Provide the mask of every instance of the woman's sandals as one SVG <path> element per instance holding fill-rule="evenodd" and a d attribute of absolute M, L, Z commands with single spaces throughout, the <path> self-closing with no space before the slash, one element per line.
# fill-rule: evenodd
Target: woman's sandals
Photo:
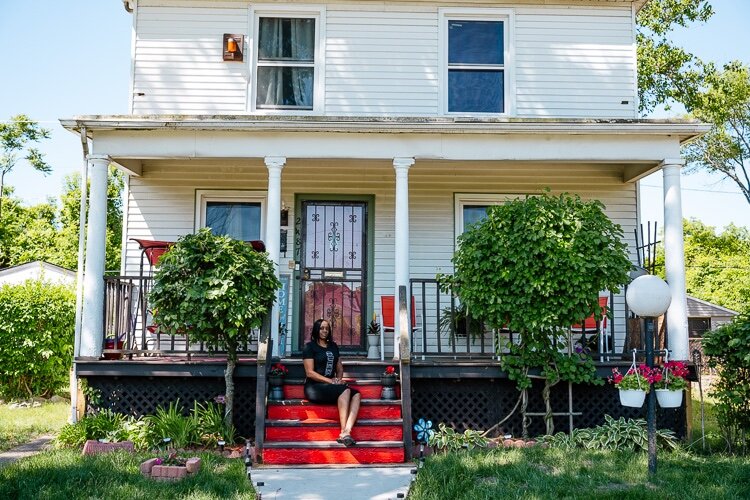
<path fill-rule="evenodd" d="M 345 436 L 340 436 L 336 441 L 341 444 L 343 444 L 348 447 L 352 446 L 356 444 L 356 441 L 350 436 L 352 435 L 347 435 Z"/>

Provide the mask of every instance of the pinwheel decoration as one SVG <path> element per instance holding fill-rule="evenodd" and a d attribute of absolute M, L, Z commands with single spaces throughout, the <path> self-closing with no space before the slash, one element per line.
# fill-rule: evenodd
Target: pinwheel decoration
<path fill-rule="evenodd" d="M 413 427 L 417 434 L 417 441 L 421 444 L 427 444 L 432 436 L 433 436 L 435 431 L 432 428 L 432 422 L 429 420 L 426 421 L 421 417 Z"/>

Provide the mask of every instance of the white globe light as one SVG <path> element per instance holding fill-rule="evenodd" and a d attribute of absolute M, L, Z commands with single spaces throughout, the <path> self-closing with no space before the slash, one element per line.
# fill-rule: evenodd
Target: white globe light
<path fill-rule="evenodd" d="M 640 317 L 656 317 L 660 316 L 666 312 L 671 302 L 671 293 L 666 282 L 657 276 L 651 275 L 643 275 L 632 281 L 628 287 L 626 294 L 626 300 L 630 310 Z"/>

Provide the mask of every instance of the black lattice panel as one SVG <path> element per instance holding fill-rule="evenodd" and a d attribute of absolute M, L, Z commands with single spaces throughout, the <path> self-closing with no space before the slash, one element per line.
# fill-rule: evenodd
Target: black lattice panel
<path fill-rule="evenodd" d="M 159 378 L 141 377 L 88 377 L 89 386 L 100 391 L 102 397 L 99 408 L 108 408 L 116 412 L 138 417 L 154 413 L 158 406 L 167 406 L 178 398 L 183 407 L 183 413 L 187 415 L 195 402 L 204 403 L 225 392 L 224 378 L 201 378 L 163 377 Z M 234 422 L 239 434 L 244 437 L 252 437 L 254 433 L 255 411 L 255 379 L 235 379 Z"/>
<path fill-rule="evenodd" d="M 442 421 L 460 433 L 467 429 L 482 430 L 490 428 L 508 415 L 516 403 L 519 396 L 514 383 L 506 379 L 468 379 L 447 381 L 443 379 L 414 379 L 412 389 L 412 416 L 415 421 L 421 418 L 432 420 L 435 427 Z M 573 425 L 578 428 L 593 427 L 604 423 L 604 417 L 607 413 L 615 418 L 622 416 L 628 418 L 645 418 L 647 408 L 628 408 L 620 405 L 618 391 L 611 385 L 599 386 L 573 385 L 573 411 L 583 413 L 573 417 Z M 685 406 L 678 409 L 662 409 L 657 406 L 657 427 L 673 429 L 679 436 L 685 436 Z M 553 412 L 559 413 L 568 412 L 568 384 L 561 382 L 552 388 L 551 401 Z M 519 406 L 515 413 L 499 428 L 491 436 L 509 434 L 520 436 L 522 432 L 522 424 Z M 535 382 L 530 391 L 527 412 L 540 413 L 545 411 L 542 395 L 543 382 Z M 544 434 L 546 429 L 542 416 L 533 416 L 528 430 L 531 436 Z M 555 432 L 568 432 L 568 416 L 554 416 Z"/>

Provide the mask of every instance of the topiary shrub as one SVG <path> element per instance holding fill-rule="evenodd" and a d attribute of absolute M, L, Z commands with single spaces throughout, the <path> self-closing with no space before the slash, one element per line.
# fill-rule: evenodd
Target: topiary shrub
<path fill-rule="evenodd" d="M 49 396 L 56 390 L 68 383 L 73 351 L 75 318 L 75 297 L 72 287 L 38 280 L 29 280 L 22 284 L 0 286 L 0 391 L 4 396 L 14 398 L 29 397 L 34 395 Z"/>
<path fill-rule="evenodd" d="M 717 399 L 716 416 L 730 452 L 735 451 L 747 453 L 750 442 L 750 314 L 744 313 L 734 318 L 732 322 L 704 335 L 703 342 L 704 353 L 709 357 L 709 366 L 717 368 L 719 379 L 710 394 Z"/>

